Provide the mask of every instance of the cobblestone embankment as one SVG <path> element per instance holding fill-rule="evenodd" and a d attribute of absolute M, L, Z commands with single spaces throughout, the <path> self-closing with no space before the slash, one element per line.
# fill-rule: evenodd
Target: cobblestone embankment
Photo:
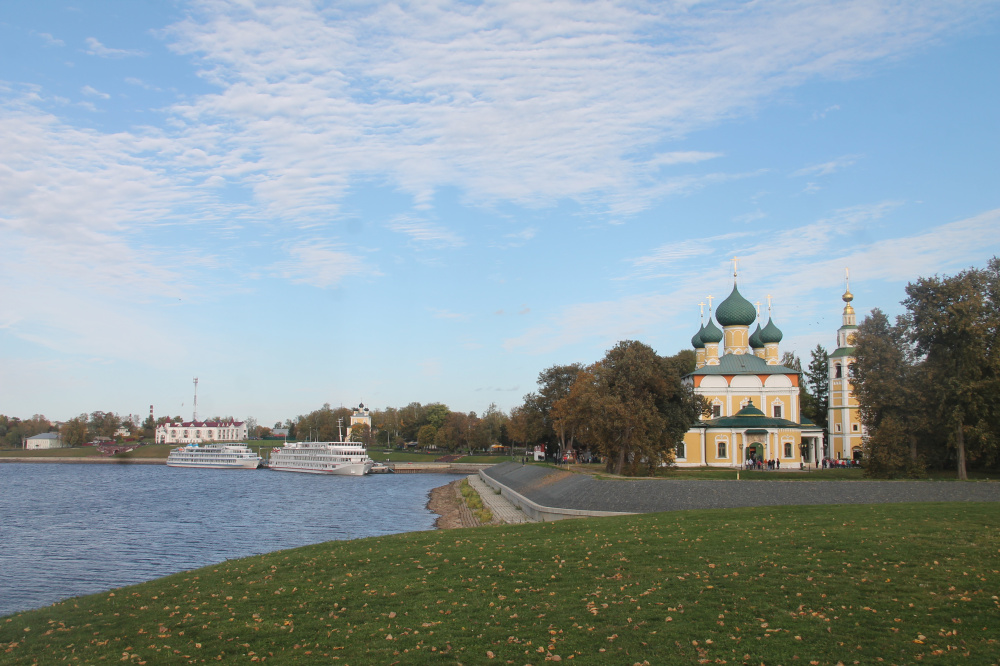
<path fill-rule="evenodd" d="M 501 490 L 515 504 L 521 496 L 536 505 L 584 515 L 598 515 L 608 513 L 639 513 L 680 510 L 793 505 L 894 503 L 905 502 L 1000 502 L 1000 482 L 902 481 L 733 481 L 648 479 L 626 480 L 601 480 L 585 475 L 514 463 L 503 463 L 481 471 L 484 481 Z M 549 515 L 540 519 L 550 520 L 571 515 Z"/>

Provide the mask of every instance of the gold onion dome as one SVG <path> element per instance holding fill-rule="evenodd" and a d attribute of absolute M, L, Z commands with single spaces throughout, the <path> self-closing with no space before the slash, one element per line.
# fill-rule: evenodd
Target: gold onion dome
<path fill-rule="evenodd" d="M 716 319 L 722 327 L 735 326 L 750 326 L 757 318 L 756 308 L 740 294 L 735 283 L 732 292 L 716 309 Z"/>
<path fill-rule="evenodd" d="M 845 314 L 853 314 L 854 310 L 850 302 L 854 299 L 853 295 L 848 288 L 843 295 L 842 298 L 846 304 L 844 310 Z"/>

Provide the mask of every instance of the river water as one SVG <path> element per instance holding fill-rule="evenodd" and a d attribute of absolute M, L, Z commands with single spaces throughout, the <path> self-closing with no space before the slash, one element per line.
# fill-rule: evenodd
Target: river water
<path fill-rule="evenodd" d="M 157 465 L 136 465 L 0 463 L 0 615 L 41 607 L 65 598 L 99 592 L 235 558 L 322 542 L 431 529 L 437 516 L 426 509 L 429 491 L 455 479 L 445 474 L 409 474 L 356 477 L 241 470 L 181 469 Z"/>

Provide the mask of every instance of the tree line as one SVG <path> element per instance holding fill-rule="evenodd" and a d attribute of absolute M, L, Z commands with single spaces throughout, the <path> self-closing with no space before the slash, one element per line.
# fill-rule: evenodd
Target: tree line
<path fill-rule="evenodd" d="M 988 467 L 997 465 L 1000 437 L 1000 262 L 995 256 L 985 269 L 971 268 L 952 276 L 921 278 L 906 286 L 905 312 L 893 322 L 877 308 L 859 325 L 854 340 L 856 362 L 852 381 L 860 406 L 860 417 L 866 431 L 863 443 L 865 474 L 874 478 L 921 477 L 928 468 L 956 468 L 958 479 L 966 479 L 969 466 Z"/>

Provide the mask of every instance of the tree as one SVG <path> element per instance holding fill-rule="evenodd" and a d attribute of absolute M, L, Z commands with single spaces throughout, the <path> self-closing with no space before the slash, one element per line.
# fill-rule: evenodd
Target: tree
<path fill-rule="evenodd" d="M 829 354 L 821 345 L 817 344 L 816 348 L 811 351 L 809 367 L 804 373 L 809 401 L 802 400 L 802 408 L 803 414 L 818 426 L 826 429 L 828 421 L 829 393 L 830 389 L 829 364 Z"/>
<path fill-rule="evenodd" d="M 88 415 L 84 413 L 65 422 L 60 430 L 60 436 L 66 446 L 83 446 L 88 440 L 88 433 L 87 429 L 88 421 Z"/>
<path fill-rule="evenodd" d="M 436 439 L 437 429 L 433 426 L 428 424 L 421 427 L 417 435 L 417 441 L 420 448 L 425 449 L 436 444 Z"/>
<path fill-rule="evenodd" d="M 588 425 L 599 451 L 607 460 L 606 469 L 612 473 L 635 475 L 641 472 L 652 473 L 662 465 L 672 463 L 675 449 L 691 425 L 704 410 L 703 399 L 695 395 L 692 388 L 683 384 L 676 364 L 659 357 L 648 345 L 635 341 L 623 341 L 607 352 L 604 358 L 589 369 L 593 384 L 594 398 Z"/>
<path fill-rule="evenodd" d="M 874 478 L 888 478 L 922 475 L 924 468 L 916 453 L 917 432 L 920 415 L 924 413 L 918 395 L 917 369 L 907 340 L 905 326 L 891 326 L 885 314 L 877 307 L 860 325 L 854 337 L 855 354 L 853 392 L 859 403 L 859 415 L 867 433 L 863 443 L 866 476 Z"/>
<path fill-rule="evenodd" d="M 539 387 L 538 394 L 528 394 L 533 396 L 533 408 L 538 410 L 542 417 L 543 423 L 548 431 L 546 434 L 558 444 L 560 458 L 566 447 L 566 430 L 557 430 L 552 419 L 551 410 L 556 402 L 568 396 L 582 366 L 578 363 L 565 365 L 554 365 L 544 370 L 539 374 L 537 382 Z"/>
<path fill-rule="evenodd" d="M 994 256 L 987 269 L 970 269 L 951 277 L 921 278 L 906 287 L 907 298 L 903 302 L 908 311 L 903 321 L 917 354 L 922 356 L 932 381 L 930 387 L 937 412 L 949 429 L 948 445 L 956 451 L 957 478 L 967 479 L 967 457 L 996 460 L 995 418 L 998 412 L 1000 365 L 998 340 L 1000 326 L 1000 261 Z M 967 429 L 974 435 L 972 452 L 967 449 Z"/>
<path fill-rule="evenodd" d="M 91 413 L 88 428 L 93 435 L 110 438 L 112 437 L 121 424 L 121 420 L 119 416 L 112 412 L 95 411 Z"/>

